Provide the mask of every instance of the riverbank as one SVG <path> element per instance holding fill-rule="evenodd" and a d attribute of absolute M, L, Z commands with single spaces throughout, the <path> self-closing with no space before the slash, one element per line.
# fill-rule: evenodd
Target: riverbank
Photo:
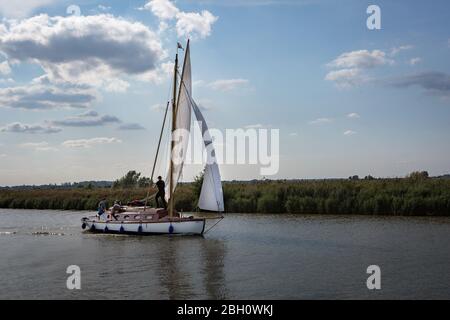
<path fill-rule="evenodd" d="M 419 180 L 404 178 L 400 179 L 350 180 L 312 180 L 282 181 L 224 182 L 223 186 L 226 211 L 238 213 L 279 213 L 356 214 L 381 215 L 419 215 L 450 216 L 450 180 L 428 178 Z M 74 188 L 72 189 L 0 189 L 0 208 L 31 209 L 86 210 L 96 210 L 99 200 L 105 197 L 110 205 L 117 199 L 124 203 L 136 199 L 145 198 L 148 188 Z M 198 183 L 180 184 L 175 195 L 176 202 L 175 206 L 178 210 L 187 211 L 195 210 L 199 192 Z"/>

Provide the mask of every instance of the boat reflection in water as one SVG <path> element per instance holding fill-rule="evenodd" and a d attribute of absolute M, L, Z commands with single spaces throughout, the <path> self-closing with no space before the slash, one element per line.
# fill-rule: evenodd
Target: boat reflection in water
<path fill-rule="evenodd" d="M 95 259 L 85 262 L 81 265 L 84 286 L 81 294 L 91 297 L 95 294 L 99 298 L 106 297 L 110 298 L 139 299 L 224 299 L 228 297 L 225 278 L 224 263 L 227 251 L 225 243 L 221 240 L 195 236 L 166 236 L 162 235 L 129 237 L 124 235 L 87 234 L 84 240 L 90 244 L 83 247 L 83 257 L 95 257 Z"/>
<path fill-rule="evenodd" d="M 160 283 L 160 296 L 172 299 L 187 299 L 198 298 L 199 293 L 201 298 L 214 299 L 227 299 L 227 292 L 225 284 L 224 265 L 224 260 L 226 252 L 226 246 L 222 241 L 202 238 L 187 238 L 173 237 L 168 239 L 167 247 L 159 249 L 159 267 L 156 273 Z"/>

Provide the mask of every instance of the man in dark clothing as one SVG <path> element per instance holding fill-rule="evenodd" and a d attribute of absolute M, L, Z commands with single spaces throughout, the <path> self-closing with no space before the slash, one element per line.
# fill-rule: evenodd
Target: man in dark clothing
<path fill-rule="evenodd" d="M 159 197 L 162 201 L 163 206 L 166 210 L 167 206 L 167 204 L 165 200 L 165 182 L 163 181 L 161 176 L 158 176 L 158 181 L 156 182 L 156 186 L 158 189 L 158 191 L 155 197 L 155 199 L 157 207 L 160 207 L 159 202 Z"/>

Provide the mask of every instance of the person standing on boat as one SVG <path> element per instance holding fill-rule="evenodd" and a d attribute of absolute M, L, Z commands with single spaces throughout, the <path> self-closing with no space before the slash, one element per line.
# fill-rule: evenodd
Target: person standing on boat
<path fill-rule="evenodd" d="M 158 191 L 155 197 L 155 199 L 157 207 L 160 207 L 159 202 L 159 197 L 162 201 L 162 202 L 164 209 L 167 209 L 167 204 L 165 200 L 165 182 L 163 181 L 161 176 L 158 176 L 158 181 L 156 182 L 156 186 L 158 189 Z"/>
<path fill-rule="evenodd" d="M 102 198 L 100 202 L 99 201 L 98 210 L 98 216 L 101 217 L 105 212 L 107 207 L 106 198 Z"/>

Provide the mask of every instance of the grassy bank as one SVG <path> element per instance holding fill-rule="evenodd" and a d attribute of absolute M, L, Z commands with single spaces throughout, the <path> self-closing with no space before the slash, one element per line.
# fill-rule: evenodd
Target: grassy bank
<path fill-rule="evenodd" d="M 446 179 L 406 179 L 346 180 L 280 181 L 236 182 L 224 182 L 224 189 L 225 207 L 227 212 L 246 213 L 284 213 L 353 214 L 386 215 L 441 215 L 450 216 L 450 180 Z M 0 190 L 0 208 L 83 210 L 96 210 L 99 199 L 106 197 L 110 205 L 116 198 L 125 203 L 131 200 L 145 198 L 147 188 L 77 188 L 75 189 L 36 189 L 18 190 L 4 189 Z M 175 206 L 179 210 L 190 211 L 195 209 L 199 191 L 198 184 L 182 184 L 177 190 L 175 198 L 176 202 Z"/>

